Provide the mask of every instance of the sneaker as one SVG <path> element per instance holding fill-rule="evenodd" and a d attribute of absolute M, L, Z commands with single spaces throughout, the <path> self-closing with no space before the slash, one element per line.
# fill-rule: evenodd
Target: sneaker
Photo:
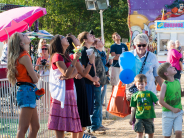
<path fill-rule="evenodd" d="M 90 133 L 84 133 L 83 136 L 83 138 L 97 138 L 95 136 Z"/>
<path fill-rule="evenodd" d="M 102 125 L 101 125 L 100 129 L 101 128 L 105 130 L 108 130 L 110 128 L 107 128 Z"/>
<path fill-rule="evenodd" d="M 106 129 L 99 127 L 101 128 L 97 128 L 99 129 L 93 131 L 91 130 L 90 129 L 90 133 L 94 134 L 92 133 L 101 134 L 106 134 Z"/>

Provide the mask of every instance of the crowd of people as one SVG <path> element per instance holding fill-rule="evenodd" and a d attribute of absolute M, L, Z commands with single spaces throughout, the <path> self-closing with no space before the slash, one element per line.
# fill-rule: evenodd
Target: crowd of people
<path fill-rule="evenodd" d="M 49 80 L 43 82 L 49 87 L 45 93 L 51 96 L 50 102 L 43 105 L 50 104 L 50 111 L 48 121 L 48 129 L 55 131 L 57 138 L 64 138 L 64 131 L 72 132 L 72 138 L 77 138 L 88 137 L 95 138 L 93 131 L 106 131 L 106 129 L 102 124 L 102 108 L 107 87 L 107 84 L 111 83 L 112 89 L 119 83 L 120 66 L 118 60 L 122 53 L 128 51 L 127 46 L 121 42 L 121 36 L 116 32 L 111 35 L 114 43 L 106 52 L 101 38 L 96 38 L 93 31 L 80 33 L 77 37 L 69 33 L 66 37 L 62 35 L 55 35 L 50 41 L 48 46 L 45 39 L 41 39 L 39 44 L 38 51 L 39 57 L 36 62 L 37 66 L 33 68 L 31 56 L 28 53 L 29 49 L 30 39 L 25 35 L 21 33 L 16 33 L 11 36 L 7 45 L 8 49 L 7 58 L 7 66 L 8 70 L 7 75 L 9 82 L 13 85 L 18 85 L 17 98 L 17 102 L 20 108 L 21 108 L 17 138 L 23 138 L 29 127 L 29 138 L 35 138 L 39 129 L 39 125 L 36 106 L 37 90 L 36 84 L 41 75 L 49 75 Z M 144 131 L 152 138 L 154 133 L 154 118 L 156 118 L 154 108 L 155 104 L 161 105 L 163 110 L 162 114 L 163 137 L 170 138 L 173 128 L 177 138 L 182 137 L 182 119 L 181 90 L 180 79 L 183 68 L 182 63 L 182 51 L 179 42 L 169 41 L 168 46 L 168 55 L 167 62 L 160 65 L 155 54 L 147 50 L 149 39 L 146 34 L 139 34 L 134 39 L 135 50 L 129 51 L 134 55 L 136 64 L 132 69 L 136 76 L 133 83 L 126 85 L 126 91 L 127 99 L 130 100 L 131 112 L 131 117 L 129 122 L 137 133 L 137 137 L 142 138 Z M 159 99 L 157 99 L 156 83 L 161 86 L 161 93 Z M 139 91 L 133 94 L 129 91 L 134 83 Z M 79 51 L 75 51 L 77 46 L 81 46 Z M 49 66 L 47 68 L 43 68 L 44 64 Z M 109 67 L 111 67 L 111 74 L 109 74 Z M 108 58 L 110 53 L 112 59 Z M 90 54 L 89 50 L 93 51 Z"/>

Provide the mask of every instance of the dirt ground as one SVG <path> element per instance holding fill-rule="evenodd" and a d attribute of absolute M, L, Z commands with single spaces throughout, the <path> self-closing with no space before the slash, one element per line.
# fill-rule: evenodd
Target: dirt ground
<path fill-rule="evenodd" d="M 130 115 L 124 118 L 122 118 L 112 115 L 109 112 L 108 114 L 108 118 L 106 118 L 106 109 L 104 105 L 103 110 L 103 120 L 102 124 L 109 130 L 106 130 L 106 133 L 94 133 L 94 135 L 98 138 L 134 138 L 136 137 L 136 134 L 133 129 L 132 131 L 132 126 L 130 125 L 129 124 Z M 156 117 L 154 121 L 155 129 L 154 137 L 157 138 L 163 138 L 162 133 L 162 110 L 160 106 L 156 105 L 155 107 Z M 107 104 L 109 101 L 109 99 L 111 95 L 111 87 L 112 86 L 108 85 L 107 90 Z M 181 84 L 182 82 L 182 88 L 184 88 L 184 75 L 182 75 Z M 183 108 L 184 110 L 184 98 L 182 98 L 182 102 Z M 183 138 L 184 136 L 184 126 L 183 128 Z M 157 96 L 159 96 L 159 92 L 158 91 Z M 65 136 L 68 137 L 69 137 L 69 134 Z M 172 138 L 174 138 L 174 135 L 172 135 Z"/>

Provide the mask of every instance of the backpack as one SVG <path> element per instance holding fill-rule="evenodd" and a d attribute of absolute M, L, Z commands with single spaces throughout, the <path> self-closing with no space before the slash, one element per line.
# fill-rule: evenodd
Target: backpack
<path fill-rule="evenodd" d="M 105 69 L 103 63 L 101 59 L 101 56 L 95 47 L 94 49 L 93 47 L 95 55 L 95 59 L 96 73 L 96 77 L 97 75 L 100 79 L 100 84 L 103 85 L 107 84 L 108 83 L 108 79 L 106 75 Z"/>

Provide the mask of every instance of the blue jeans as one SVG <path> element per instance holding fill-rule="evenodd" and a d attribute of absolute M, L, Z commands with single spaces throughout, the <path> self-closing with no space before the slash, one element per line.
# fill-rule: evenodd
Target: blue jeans
<path fill-rule="evenodd" d="M 105 83 L 104 88 L 101 95 L 101 100 L 102 104 L 103 104 L 106 92 L 107 87 L 107 83 L 106 85 Z"/>
<path fill-rule="evenodd" d="M 100 87 L 96 87 L 95 85 L 94 90 L 94 107 L 93 114 L 90 116 L 91 122 L 90 130 L 93 131 L 97 130 L 101 125 L 101 118 L 100 120 L 102 111 L 101 96 L 101 85 Z"/>
<path fill-rule="evenodd" d="M 106 85 L 105 83 L 104 88 L 101 95 L 101 107 L 103 104 L 106 92 L 107 87 L 107 83 Z M 100 126 L 102 126 L 102 120 L 103 116 L 102 111 L 101 109 L 100 123 Z"/>

